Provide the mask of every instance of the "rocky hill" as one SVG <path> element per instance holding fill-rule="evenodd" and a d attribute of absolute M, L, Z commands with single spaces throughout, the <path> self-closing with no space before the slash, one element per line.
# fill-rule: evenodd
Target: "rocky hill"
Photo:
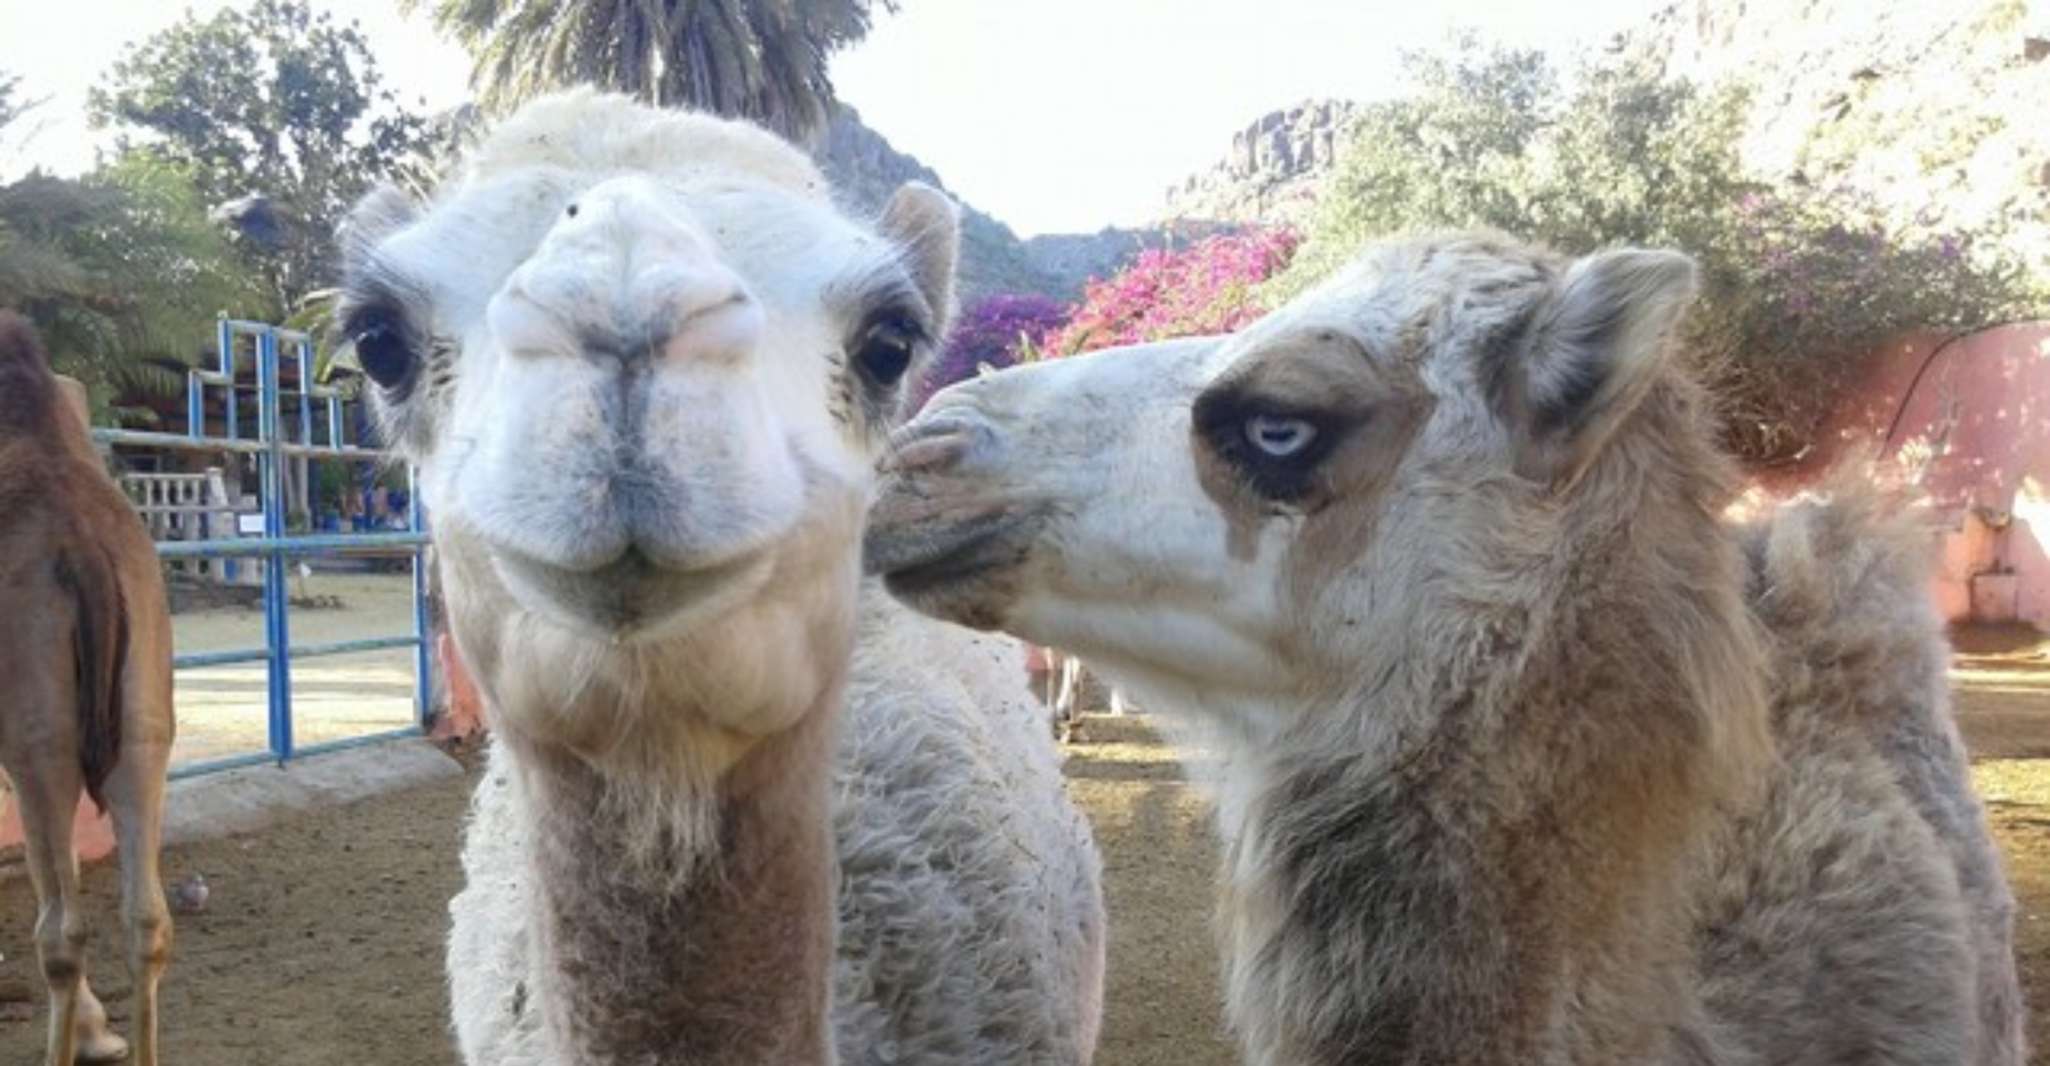
<path fill-rule="evenodd" d="M 1301 223 L 1313 203 L 1319 185 L 1335 163 L 1357 104 L 1339 100 L 1309 101 L 1261 116 L 1233 135 L 1228 153 L 1216 164 L 1168 188 L 1165 218 L 1226 222 Z"/>
<path fill-rule="evenodd" d="M 1737 79 L 1752 87 L 1752 111 L 1743 149 L 1747 165 L 1762 178 L 1827 188 L 1845 184 L 1875 196 L 1899 221 L 1978 231 L 2005 222 L 2010 249 L 2050 268 L 2050 123 L 2043 120 L 2050 96 L 2050 0 L 1950 0 L 1916 3 L 1857 0 L 1793 0 L 1764 4 L 1739 0 L 1681 0 L 1630 36 L 1662 52 L 1669 72 L 1702 81 Z"/>
<path fill-rule="evenodd" d="M 1744 152 L 1748 165 L 1764 180 L 1852 187 L 1874 196 L 1903 222 L 1983 232 L 2004 224 L 2006 244 L 2050 278 L 2050 122 L 2042 121 L 2043 101 L 2050 100 L 2050 0 L 1949 0 L 1926 2 L 1847 0 L 1679 0 L 1624 38 L 1661 56 L 1670 73 L 1706 82 L 1740 79 L 1752 87 L 1753 103 Z M 1318 99 L 1263 115 L 1238 131 L 1220 161 L 1168 188 L 1159 226 L 1019 238 L 1002 222 L 964 203 L 963 298 L 999 291 L 1038 292 L 1072 298 L 1088 278 L 1110 275 L 1144 248 L 1175 244 L 1244 223 L 1301 224 L 1336 162 L 1359 103 Z M 872 212 L 905 179 L 945 186 L 931 169 L 896 149 L 844 107 L 818 149 L 822 164 L 854 210 Z"/>
<path fill-rule="evenodd" d="M 1160 224 L 1136 228 L 1110 227 L 1091 233 L 1041 235 L 1022 240 L 998 219 L 964 202 L 961 277 L 964 303 L 994 292 L 1038 292 L 1061 298 L 1077 298 L 1089 279 L 1110 276 L 1145 249 L 1180 245 L 1250 222 L 1296 221 L 1311 201 L 1317 180 L 1328 170 L 1352 104 L 1323 100 L 1263 116 L 1234 137 L 1230 156 L 1176 186 Z M 842 106 L 813 151 L 847 209 L 873 215 L 897 186 L 913 179 L 945 189 L 943 179 L 914 157 L 893 147 L 883 136 L 862 123 L 855 109 Z"/>
<path fill-rule="evenodd" d="M 1027 254 L 1043 273 L 1059 282 L 1072 285 L 1075 291 L 1062 291 L 1060 295 L 1073 296 L 1087 279 L 1109 277 L 1146 249 L 1179 246 L 1236 228 L 1236 224 L 1194 219 L 1172 219 L 1153 226 L 1138 228 L 1109 227 L 1090 234 L 1051 234 L 1035 236 L 1024 241 Z"/>
<path fill-rule="evenodd" d="M 847 209 L 868 216 L 879 212 L 891 193 L 906 181 L 919 181 L 944 189 L 944 183 L 935 172 L 911 156 L 893 148 L 885 138 L 862 123 L 854 109 L 842 105 L 813 153 Z M 1052 276 L 1036 265 L 1025 244 L 1002 222 L 964 202 L 962 208 L 961 298 L 964 304 L 992 292 L 1039 292 L 1064 293 L 1080 289 L 1081 278 Z"/>

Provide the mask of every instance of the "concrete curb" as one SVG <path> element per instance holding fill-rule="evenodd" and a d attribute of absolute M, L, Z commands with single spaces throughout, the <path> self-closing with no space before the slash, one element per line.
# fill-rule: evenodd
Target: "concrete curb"
<path fill-rule="evenodd" d="M 297 814 L 462 777 L 465 772 L 461 764 L 425 738 L 408 737 L 296 759 L 284 766 L 264 765 L 222 771 L 174 781 L 168 786 L 162 840 L 166 847 L 258 831 Z M 77 845 L 82 861 L 93 861 L 111 853 L 112 834 L 87 800 L 82 802 Z M 26 875 L 19 844 L 0 850 L 0 882 Z"/>
<path fill-rule="evenodd" d="M 464 776 L 461 764 L 423 738 L 401 738 L 386 742 L 297 759 L 282 766 L 266 765 L 216 772 L 170 783 L 164 823 L 164 845 L 169 846 L 257 831 L 292 815 Z"/>

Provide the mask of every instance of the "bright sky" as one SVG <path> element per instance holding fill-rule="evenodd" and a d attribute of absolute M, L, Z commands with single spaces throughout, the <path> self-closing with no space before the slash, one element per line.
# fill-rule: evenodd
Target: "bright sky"
<path fill-rule="evenodd" d="M 1500 41 L 1554 48 L 1593 42 L 1650 14 L 1663 0 L 1352 0 L 902 0 L 898 14 L 880 14 L 871 38 L 837 58 L 833 70 L 841 95 L 894 144 L 934 168 L 958 194 L 1027 235 L 1143 222 L 1159 214 L 1168 185 L 1224 156 L 1232 132 L 1260 114 L 1313 97 L 1371 98 L 1392 88 L 1398 49 L 1438 44 L 1455 27 L 1473 27 Z M 36 164 L 67 174 L 88 168 L 103 137 L 85 126 L 85 93 L 119 56 L 122 45 L 174 22 L 185 6 L 170 0 L 85 0 L 80 3 L 10 3 L 0 3 L 0 68 L 23 76 L 22 93 L 50 99 L 0 145 L 0 177 L 12 177 Z M 437 37 L 421 16 L 401 17 L 394 0 L 314 0 L 315 4 L 361 22 L 393 87 L 436 110 L 463 100 L 469 63 L 459 48 Z M 221 0 L 190 0 L 203 15 L 224 6 Z"/>

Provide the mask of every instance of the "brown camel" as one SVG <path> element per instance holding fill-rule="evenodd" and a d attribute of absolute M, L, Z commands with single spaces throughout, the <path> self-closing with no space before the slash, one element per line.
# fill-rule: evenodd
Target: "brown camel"
<path fill-rule="evenodd" d="M 73 826 L 81 789 L 113 818 L 122 869 L 123 911 L 136 994 L 132 1048 L 138 1066 L 156 1066 L 156 984 L 168 960 L 172 931 L 157 866 L 167 766 L 173 737 L 170 623 L 157 555 L 129 504 L 106 477 L 84 426 L 63 399 L 35 333 L 19 315 L 0 311 L 0 678 L 8 679 L 0 703 L 0 764 L 14 784 L 26 841 L 26 857 L 40 909 L 34 937 L 51 1007 L 46 1063 L 52 1066 L 122 1060 L 131 1048 L 109 1028 L 106 1012 L 86 982 L 84 951 L 88 930 L 80 903 Z"/>

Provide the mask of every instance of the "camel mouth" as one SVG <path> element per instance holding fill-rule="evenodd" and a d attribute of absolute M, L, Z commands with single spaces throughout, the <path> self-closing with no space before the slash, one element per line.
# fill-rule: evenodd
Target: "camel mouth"
<path fill-rule="evenodd" d="M 995 510 L 956 522 L 893 523 L 872 522 L 864 539 L 864 569 L 881 578 L 888 593 L 921 611 L 969 624 L 983 625 L 990 605 L 981 603 L 987 591 L 1001 592 L 1008 583 L 1003 579 L 1026 563 L 1044 517 L 1039 511 Z"/>
<path fill-rule="evenodd" d="M 904 561 L 893 567 L 876 571 L 883 578 L 887 588 L 895 594 L 914 594 L 973 579 L 979 575 L 1017 561 L 1016 554 L 997 550 L 1000 537 L 992 534 L 980 536 L 957 543 L 945 550 L 918 561 Z"/>
<path fill-rule="evenodd" d="M 763 554 L 746 554 L 691 568 L 664 565 L 642 550 L 630 547 L 612 560 L 592 567 L 572 569 L 502 548 L 490 553 L 496 569 L 517 602 L 532 612 L 612 641 L 657 634 L 678 625 L 680 621 L 744 597 L 768 570 L 770 560 Z"/>

